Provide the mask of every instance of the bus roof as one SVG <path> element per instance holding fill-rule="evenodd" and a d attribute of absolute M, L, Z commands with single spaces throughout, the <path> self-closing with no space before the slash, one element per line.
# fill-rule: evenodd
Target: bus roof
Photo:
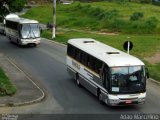
<path fill-rule="evenodd" d="M 13 13 L 7 15 L 6 14 L 5 19 L 14 18 L 19 18 L 19 16 L 15 14 L 11 14 Z"/>
<path fill-rule="evenodd" d="M 6 20 L 17 22 L 20 24 L 31 23 L 40 23 L 38 21 L 34 20 L 33 20 L 22 18 L 18 17 L 20 18 L 6 18 Z"/>
<path fill-rule="evenodd" d="M 68 43 L 80 49 L 93 56 L 106 63 L 109 67 L 124 66 L 129 66 L 144 65 L 144 63 L 142 61 L 135 57 L 119 50 L 107 45 L 90 38 L 79 38 L 77 39 L 72 39 L 68 40 Z"/>

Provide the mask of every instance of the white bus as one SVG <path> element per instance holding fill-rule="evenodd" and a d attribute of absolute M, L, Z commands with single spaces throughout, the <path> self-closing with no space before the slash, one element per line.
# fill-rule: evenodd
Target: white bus
<path fill-rule="evenodd" d="M 5 34 L 5 19 L 12 18 L 19 18 L 19 16 L 15 14 L 9 14 L 5 16 L 0 16 L 0 33 Z"/>
<path fill-rule="evenodd" d="M 126 105 L 141 104 L 145 103 L 146 93 L 146 82 L 147 76 L 145 72 L 145 66 L 143 62 L 137 58 L 131 55 L 125 53 L 121 51 L 109 46 L 90 38 L 79 38 L 77 39 L 71 39 L 68 41 L 67 50 L 67 59 L 66 57 L 67 70 L 71 76 L 72 75 L 75 78 L 77 85 L 82 85 L 96 96 L 97 96 L 100 101 L 112 106 Z"/>
<path fill-rule="evenodd" d="M 26 19 L 22 18 L 6 18 L 6 20 L 5 31 L 6 35 L 11 42 L 14 42 L 18 44 L 19 46 L 24 45 L 36 46 L 36 45 L 40 44 L 40 31 L 39 22 L 35 20 Z"/>

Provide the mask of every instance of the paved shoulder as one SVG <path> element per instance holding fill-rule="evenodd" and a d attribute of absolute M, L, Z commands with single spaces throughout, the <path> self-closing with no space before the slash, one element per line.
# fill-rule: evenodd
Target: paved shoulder
<path fill-rule="evenodd" d="M 16 94 L 12 96 L 0 97 L 0 106 L 8 106 L 8 105 L 12 106 L 16 106 L 30 104 L 36 102 L 41 101 L 44 97 L 45 96 L 43 91 L 22 71 L 8 58 L 5 56 L 1 54 L 0 55 L 0 65 L 3 69 L 8 77 L 10 78 L 11 82 L 15 85 L 17 89 L 17 93 Z"/>

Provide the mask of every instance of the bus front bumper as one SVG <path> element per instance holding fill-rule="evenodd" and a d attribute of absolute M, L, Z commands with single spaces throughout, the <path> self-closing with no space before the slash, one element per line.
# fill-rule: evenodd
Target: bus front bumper
<path fill-rule="evenodd" d="M 140 104 L 144 104 L 145 102 L 145 98 L 140 99 L 138 100 L 139 99 L 135 100 L 117 100 L 119 101 L 113 100 L 109 100 L 108 105 L 113 106 L 122 106 L 131 105 Z"/>
<path fill-rule="evenodd" d="M 132 95 L 116 95 L 118 96 L 113 95 L 109 95 L 109 97 L 106 101 L 105 99 L 105 103 L 111 106 L 122 106 L 131 105 L 140 104 L 144 104 L 145 103 L 146 93 L 141 93 L 139 94 L 135 94 L 134 96 Z"/>
<path fill-rule="evenodd" d="M 40 39 L 25 39 L 21 40 L 21 42 L 22 45 L 34 44 L 39 45 L 40 43 Z"/>

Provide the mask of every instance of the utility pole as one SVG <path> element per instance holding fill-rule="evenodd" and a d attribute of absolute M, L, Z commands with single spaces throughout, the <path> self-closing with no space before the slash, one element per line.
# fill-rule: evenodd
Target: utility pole
<path fill-rule="evenodd" d="M 127 50 L 128 54 L 131 54 L 129 53 L 130 51 L 130 41 L 129 41 L 128 42 L 127 45 L 128 43 Z M 128 37 L 128 40 L 131 38 L 129 37 Z"/>
<path fill-rule="evenodd" d="M 53 0 L 53 25 L 52 38 L 53 40 L 56 36 L 56 0 Z"/>

